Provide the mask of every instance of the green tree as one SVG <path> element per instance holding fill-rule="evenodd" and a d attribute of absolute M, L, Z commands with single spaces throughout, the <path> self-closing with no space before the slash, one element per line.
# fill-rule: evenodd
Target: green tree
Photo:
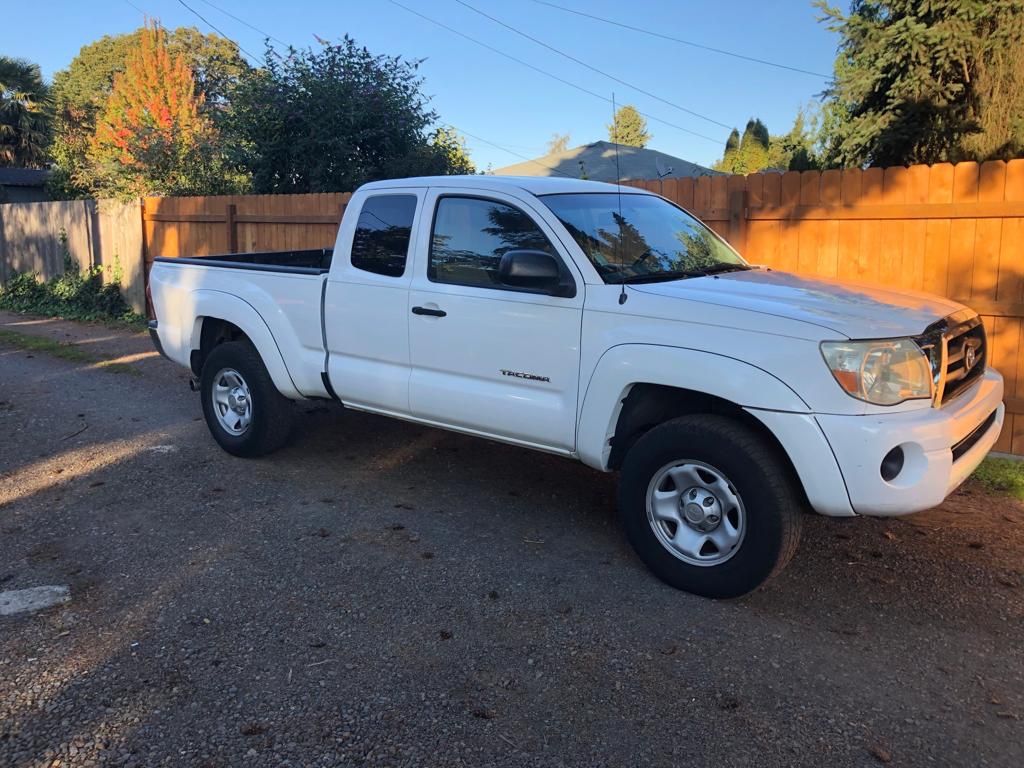
<path fill-rule="evenodd" d="M 95 131 L 88 144 L 85 164 L 75 176 L 75 181 L 97 196 L 129 198 L 147 195 L 214 194 L 234 191 L 240 186 L 238 177 L 227 169 L 217 147 L 216 132 L 210 118 L 203 112 L 204 96 L 196 87 L 194 75 L 184 56 L 171 54 L 165 31 L 155 25 L 142 30 L 137 46 L 130 50 L 124 71 L 115 75 L 112 88 L 104 108 L 97 117 Z"/>
<path fill-rule="evenodd" d="M 429 149 L 434 159 L 435 166 L 429 173 L 440 175 L 451 175 L 455 174 L 468 175 L 476 173 L 476 169 L 469 155 L 468 149 L 464 138 L 451 128 L 440 127 L 434 132 L 429 145 Z"/>
<path fill-rule="evenodd" d="M 750 118 L 741 137 L 738 130 L 734 129 L 727 140 L 722 159 L 714 164 L 715 170 L 736 174 L 743 174 L 757 172 L 769 166 L 770 158 L 769 150 L 770 136 L 766 126 L 760 119 Z"/>
<path fill-rule="evenodd" d="M 569 144 L 572 136 L 568 133 L 560 134 L 555 132 L 547 144 L 547 154 L 555 154 L 563 152 L 569 149 Z"/>
<path fill-rule="evenodd" d="M 231 145 L 237 152 L 237 164 L 251 171 L 255 190 L 259 193 L 349 191 L 370 180 L 434 173 L 466 172 L 465 158 L 449 151 L 452 145 L 447 132 L 430 134 L 429 128 L 437 119 L 421 89 L 422 81 L 417 72 L 419 62 L 372 54 L 347 36 L 336 44 L 322 41 L 319 49 L 292 50 L 283 59 L 268 48 L 264 67 L 244 78 L 233 94 L 229 120 Z"/>
<path fill-rule="evenodd" d="M 612 124 L 607 126 L 609 133 L 609 140 L 615 143 L 643 148 L 647 145 L 651 138 L 651 134 L 647 130 L 647 125 L 646 121 L 633 105 L 624 105 L 615 113 Z"/>
<path fill-rule="evenodd" d="M 848 15 L 820 0 L 816 0 L 824 22 L 841 37 L 833 82 L 826 95 L 823 123 L 826 163 L 833 166 L 894 165 L 1018 156 L 1024 149 L 1024 9 L 1019 0 L 854 0 Z"/>
<path fill-rule="evenodd" d="M 820 161 L 818 148 L 819 132 L 819 119 L 817 113 L 810 108 L 800 108 L 796 116 L 793 125 L 788 133 L 770 137 L 768 167 L 775 169 L 800 171 L 820 168 Z"/>
<path fill-rule="evenodd" d="M 38 65 L 22 59 L 0 56 L 0 165 L 39 167 L 45 160 L 51 125 L 51 102 L 49 89 L 43 79 Z"/>
<path fill-rule="evenodd" d="M 132 33 L 104 37 L 83 47 L 67 68 L 55 73 L 53 87 L 55 114 L 54 138 L 51 151 L 55 165 L 53 184 L 57 193 L 67 197 L 86 196 L 91 192 L 73 180 L 83 172 L 90 138 L 95 134 L 97 116 L 105 107 L 116 75 L 125 70 L 130 52 L 138 48 L 143 30 L 139 29 Z M 201 109 L 217 126 L 229 111 L 231 91 L 241 76 L 249 70 L 235 43 L 218 35 L 206 35 L 191 27 L 166 32 L 166 45 L 172 56 L 183 56 L 193 74 L 196 89 L 204 95 Z"/>

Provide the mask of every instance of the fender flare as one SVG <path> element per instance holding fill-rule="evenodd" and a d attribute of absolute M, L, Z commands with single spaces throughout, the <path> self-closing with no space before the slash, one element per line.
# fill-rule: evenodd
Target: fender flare
<path fill-rule="evenodd" d="M 623 344 L 608 349 L 596 364 L 581 401 L 578 424 L 577 454 L 584 464 L 607 472 L 611 439 L 615 432 L 623 402 L 632 387 L 638 384 L 661 385 L 700 392 L 728 400 L 742 407 L 802 413 L 810 413 L 810 408 L 790 386 L 772 374 L 750 363 L 725 355 L 696 349 L 644 344 Z"/>
<path fill-rule="evenodd" d="M 186 340 L 188 350 L 200 349 L 202 325 L 205 318 L 222 320 L 232 323 L 245 333 L 258 352 L 275 386 L 281 394 L 290 399 L 303 399 L 302 395 L 295 386 L 276 341 L 267 323 L 252 305 L 235 295 L 210 289 L 202 289 L 191 292 L 194 303 L 192 314 L 195 318 L 190 338 Z"/>

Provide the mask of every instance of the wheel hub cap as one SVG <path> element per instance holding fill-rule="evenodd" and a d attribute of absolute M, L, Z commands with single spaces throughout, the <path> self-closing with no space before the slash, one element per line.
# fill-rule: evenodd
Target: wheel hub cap
<path fill-rule="evenodd" d="M 238 371 L 226 367 L 216 374 L 210 394 L 215 415 L 221 427 L 230 434 L 237 436 L 243 434 L 249 427 L 252 421 L 252 401 L 247 383 Z"/>
<path fill-rule="evenodd" d="M 708 532 L 714 529 L 720 524 L 722 516 L 720 503 L 717 497 L 705 488 L 697 486 L 689 488 L 680 495 L 680 503 L 682 507 L 682 515 L 688 525 L 699 531 Z"/>
<path fill-rule="evenodd" d="M 652 530 L 661 545 L 674 556 L 692 565 L 714 566 L 725 562 L 739 550 L 746 532 L 746 512 L 743 502 L 734 486 L 722 471 L 706 463 L 694 460 L 682 460 L 668 463 L 652 476 L 647 493 L 647 517 Z"/>

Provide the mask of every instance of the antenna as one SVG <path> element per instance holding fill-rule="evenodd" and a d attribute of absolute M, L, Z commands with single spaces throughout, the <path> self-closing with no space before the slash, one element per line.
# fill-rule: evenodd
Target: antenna
<path fill-rule="evenodd" d="M 617 195 L 619 236 L 616 242 L 617 259 L 619 263 L 620 291 L 618 302 L 622 306 L 628 298 L 625 288 L 624 277 L 624 261 L 622 255 L 622 238 L 623 234 L 622 219 L 622 207 L 621 174 L 619 159 L 619 151 L 617 113 L 615 95 L 612 91 L 613 120 L 612 125 L 613 142 L 615 151 L 616 173 L 616 183 Z"/>

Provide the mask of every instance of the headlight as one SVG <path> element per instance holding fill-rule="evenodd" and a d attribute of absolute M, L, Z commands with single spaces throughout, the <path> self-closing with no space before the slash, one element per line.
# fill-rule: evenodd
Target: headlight
<path fill-rule="evenodd" d="M 867 341 L 822 342 L 821 346 L 822 354 L 836 381 L 851 396 L 876 405 L 894 405 L 910 399 L 931 398 L 933 393 L 932 371 L 928 358 L 918 345 L 911 339 Z"/>

